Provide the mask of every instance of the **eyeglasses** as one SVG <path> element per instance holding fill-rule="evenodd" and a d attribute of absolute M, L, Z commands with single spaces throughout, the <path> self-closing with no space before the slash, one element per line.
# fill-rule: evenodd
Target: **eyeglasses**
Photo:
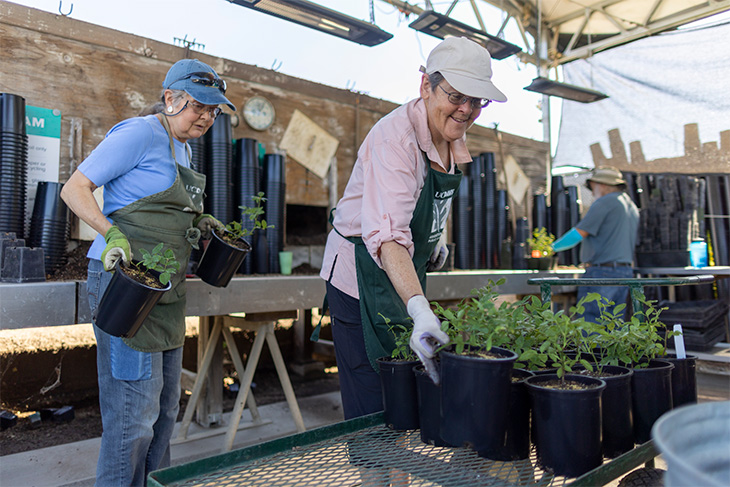
<path fill-rule="evenodd" d="M 455 105 L 460 106 L 468 102 L 469 102 L 474 109 L 487 107 L 491 102 L 492 100 L 488 99 L 478 98 L 469 97 L 457 92 L 452 93 L 448 92 L 440 85 L 437 86 L 448 96 L 449 102 Z"/>
<path fill-rule="evenodd" d="M 185 109 L 186 107 L 190 107 L 191 109 L 196 115 L 201 116 L 205 113 L 207 113 L 214 119 L 221 114 L 222 110 L 220 107 L 216 107 L 204 105 L 196 101 L 192 100 L 187 100 L 181 111 Z"/>
<path fill-rule="evenodd" d="M 174 81 L 170 86 L 179 81 L 190 79 L 194 83 L 198 83 L 203 85 L 218 88 L 224 95 L 227 88 L 226 82 L 222 79 L 215 76 L 210 72 L 196 72 L 194 73 L 190 73 Z"/>

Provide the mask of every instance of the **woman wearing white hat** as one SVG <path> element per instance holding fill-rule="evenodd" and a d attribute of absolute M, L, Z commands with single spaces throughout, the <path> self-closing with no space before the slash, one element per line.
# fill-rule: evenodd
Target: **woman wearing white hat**
<path fill-rule="evenodd" d="M 413 327 L 411 346 L 428 368 L 436 345 L 449 342 L 425 297 L 425 270 L 441 268 L 448 253 L 442 234 L 461 175 L 456 165 L 471 161 L 464 134 L 491 101 L 506 101 L 506 96 L 492 84 L 491 58 L 487 50 L 467 38 L 449 38 L 440 43 L 429 55 L 420 86 L 420 97 L 394 110 L 375 125 L 362 144 L 348 184 L 331 220 L 334 229 L 328 237 L 321 275 L 326 282 L 345 419 L 383 410 L 376 358 L 391 355 L 394 345 L 393 337 L 383 319 Z"/>
<path fill-rule="evenodd" d="M 638 230 L 639 214 L 637 207 L 624 191 L 626 184 L 620 171 L 612 166 L 602 166 L 595 169 L 586 184 L 593 194 L 595 200 L 582 220 L 573 228 L 554 242 L 553 247 L 556 252 L 570 249 L 582 242 L 581 253 L 581 260 L 586 268 L 583 278 L 633 278 L 632 265 Z M 577 300 L 581 299 L 591 292 L 598 293 L 616 305 L 625 303 L 628 296 L 628 287 L 612 286 L 578 286 L 577 291 Z M 584 318 L 588 321 L 595 322 L 600 314 L 598 303 L 590 302 L 585 305 Z"/>

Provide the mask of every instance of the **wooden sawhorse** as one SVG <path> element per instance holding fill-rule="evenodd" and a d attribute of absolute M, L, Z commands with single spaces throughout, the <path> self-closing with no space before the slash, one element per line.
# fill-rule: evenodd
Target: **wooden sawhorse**
<path fill-rule="evenodd" d="M 230 451 L 243 413 L 244 405 L 248 405 L 254 425 L 263 424 L 250 388 L 257 365 L 265 342 L 267 343 L 292 416 L 298 432 L 305 431 L 303 420 L 274 331 L 274 323 L 270 322 L 259 323 L 246 321 L 244 317 L 230 316 L 224 316 L 215 318 L 213 327 L 207 340 L 207 346 L 198 370 L 192 393 L 185 412 L 177 438 L 186 438 L 205 383 L 219 337 L 223 335 L 240 381 L 240 386 L 233 411 L 231 415 L 222 451 Z M 245 368 L 231 331 L 230 326 L 255 332 L 255 337 Z"/>

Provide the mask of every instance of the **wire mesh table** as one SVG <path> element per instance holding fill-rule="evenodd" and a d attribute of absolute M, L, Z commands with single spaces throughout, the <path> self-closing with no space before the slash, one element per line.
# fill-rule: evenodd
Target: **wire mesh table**
<path fill-rule="evenodd" d="M 382 413 L 375 414 L 347 421 L 178 466 L 151 472 L 147 485 L 152 487 L 171 486 L 182 487 L 203 486 L 218 487 L 241 486 L 383 486 L 387 485 L 420 486 L 572 486 L 589 486 L 604 485 L 645 462 L 652 460 L 657 454 L 651 440 L 576 479 L 552 475 L 538 466 L 534 448 L 529 459 L 511 462 L 498 462 L 479 457 L 474 451 L 462 448 L 436 447 L 421 442 L 419 430 L 405 431 L 390 430 L 384 425 Z"/>

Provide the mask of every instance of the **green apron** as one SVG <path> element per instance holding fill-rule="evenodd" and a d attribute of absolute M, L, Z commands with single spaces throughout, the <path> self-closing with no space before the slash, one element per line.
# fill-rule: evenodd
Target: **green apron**
<path fill-rule="evenodd" d="M 124 338 L 124 342 L 133 349 L 144 352 L 157 352 L 178 348 L 184 344 L 185 332 L 185 314 L 186 298 L 185 273 L 192 246 L 196 246 L 201 232 L 191 224 L 196 216 L 203 211 L 203 193 L 206 177 L 176 162 L 173 141 L 167 120 L 163 115 L 161 119 L 169 137 L 172 160 L 177 169 L 177 176 L 174 182 L 168 189 L 140 199 L 112 213 L 110 217 L 128 239 L 133 256 L 141 256 L 141 249 L 151 250 L 162 241 L 166 249 L 172 249 L 181 268 L 171 279 L 172 288 L 164 294 L 134 337 Z"/>
<path fill-rule="evenodd" d="M 392 324 L 412 325 L 406 306 L 394 288 L 385 271 L 376 264 L 361 237 L 348 237 L 355 245 L 355 256 L 361 318 L 366 351 L 371 365 L 376 372 L 379 370 L 376 361 L 379 357 L 390 356 L 395 347 L 395 339 L 383 317 L 388 318 Z M 428 262 L 445 226 L 450 209 L 452 198 L 458 189 L 462 174 L 458 167 L 453 175 L 433 170 L 430 161 L 424 151 L 423 156 L 429 168 L 424 184 L 410 223 L 410 228 L 414 245 L 413 263 L 422 288 L 426 292 L 426 270 Z"/>

